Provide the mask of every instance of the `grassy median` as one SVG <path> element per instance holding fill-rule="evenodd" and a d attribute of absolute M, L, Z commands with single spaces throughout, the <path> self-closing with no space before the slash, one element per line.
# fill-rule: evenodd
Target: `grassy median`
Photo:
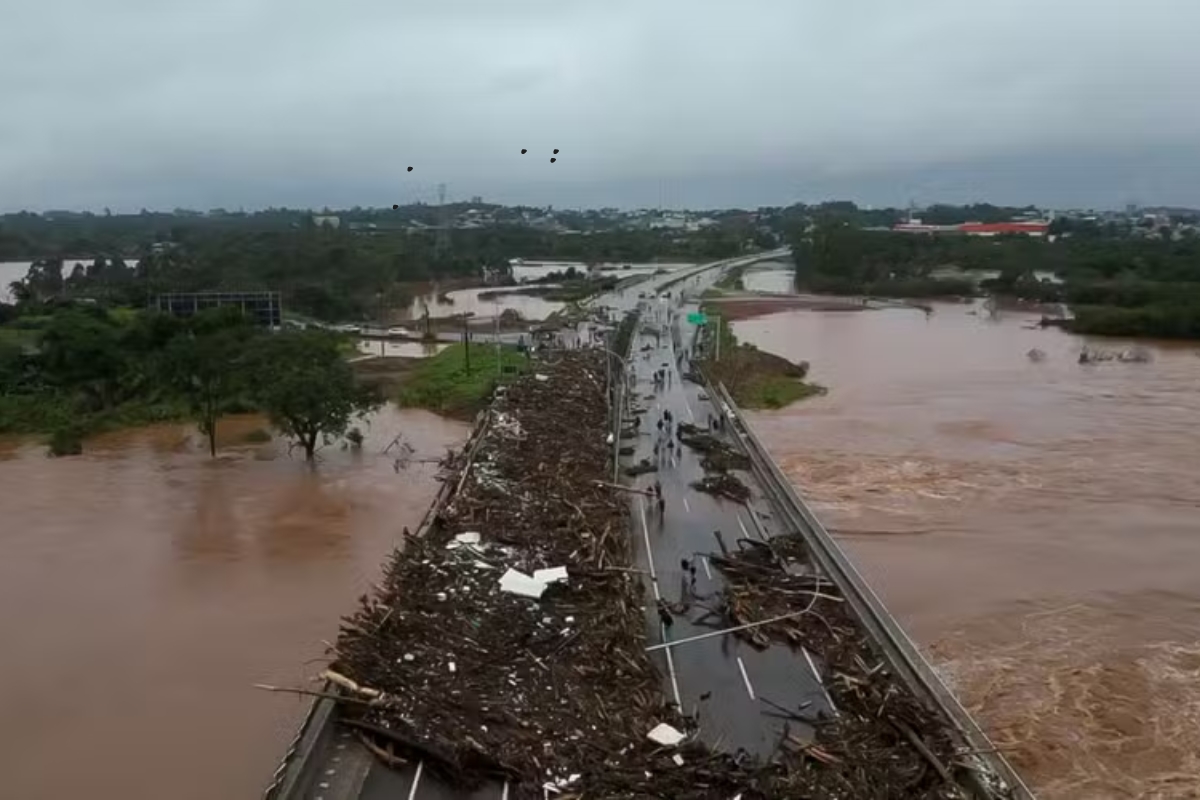
<path fill-rule="evenodd" d="M 469 418 L 488 402 L 498 382 L 526 369 L 529 362 L 525 355 L 512 346 L 501 346 L 498 351 L 495 345 L 475 343 L 469 345 L 469 369 L 467 345 L 459 343 L 450 346 L 433 357 L 420 360 L 405 377 L 396 397 L 399 406 L 424 408 L 446 416 Z"/>

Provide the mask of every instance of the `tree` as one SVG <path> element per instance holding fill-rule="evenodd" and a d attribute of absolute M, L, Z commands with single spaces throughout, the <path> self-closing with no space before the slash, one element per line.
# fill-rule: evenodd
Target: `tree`
<path fill-rule="evenodd" d="M 44 372 L 50 383 L 62 389 L 78 389 L 93 409 L 109 409 L 115 404 L 126 360 L 121 344 L 119 330 L 100 315 L 78 310 L 70 310 L 55 315 L 43 334 L 41 341 L 41 361 Z"/>
<path fill-rule="evenodd" d="M 306 460 L 313 461 L 319 438 L 326 442 L 345 433 L 352 418 L 361 417 L 381 403 L 371 390 L 356 383 L 352 369 L 338 351 L 337 338 L 324 330 L 283 331 L 263 337 L 254 343 L 249 359 L 253 398 L 279 430 L 296 441 L 304 449 Z"/>
<path fill-rule="evenodd" d="M 218 421 L 231 401 L 246 387 L 245 366 L 241 363 L 246 344 L 256 333 L 238 308 L 226 307 L 203 312 L 189 320 L 188 330 L 170 341 L 167 361 L 174 385 L 188 401 L 190 410 L 199 428 L 209 441 L 210 456 L 215 457 Z"/>

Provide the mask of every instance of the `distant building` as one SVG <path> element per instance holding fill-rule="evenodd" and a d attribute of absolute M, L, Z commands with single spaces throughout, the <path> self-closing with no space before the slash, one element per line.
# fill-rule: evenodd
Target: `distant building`
<path fill-rule="evenodd" d="M 1004 234 L 1021 234 L 1038 237 L 1045 236 L 1049 231 L 1049 223 L 1041 221 L 984 223 L 968 223 L 958 226 L 959 231 L 968 235 L 985 236 L 992 236 Z"/>
<path fill-rule="evenodd" d="M 926 225 L 916 218 L 908 222 L 898 223 L 891 228 L 892 232 L 911 233 L 953 233 L 977 236 L 993 236 L 1005 234 L 1022 234 L 1037 237 L 1042 237 L 1048 235 L 1050 224 L 1044 221 L 1022 221 L 991 223 L 971 222 L 955 225 Z"/>
<path fill-rule="evenodd" d="M 231 306 L 238 307 L 258 325 L 265 327 L 276 328 L 282 326 L 282 305 L 280 292 L 258 291 L 256 292 L 208 292 L 163 294 L 156 297 L 155 306 L 158 311 L 178 317 L 189 317 L 208 309 Z"/>
<path fill-rule="evenodd" d="M 312 220 L 314 225 L 318 227 L 330 227 L 335 229 L 340 227 L 340 218 L 335 215 L 313 215 Z"/>

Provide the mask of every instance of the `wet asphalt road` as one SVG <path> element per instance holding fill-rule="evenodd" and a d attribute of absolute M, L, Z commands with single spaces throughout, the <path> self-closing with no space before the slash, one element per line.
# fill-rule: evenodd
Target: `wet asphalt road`
<path fill-rule="evenodd" d="M 683 381 L 669 325 L 673 325 L 683 346 L 691 344 L 692 329 L 685 316 L 694 306 L 667 305 L 655 302 L 642 321 L 669 331 L 658 338 L 640 333 L 633 344 L 633 396 L 638 409 L 644 409 L 634 456 L 627 463 L 646 458 L 657 461 L 660 470 L 630 480 L 635 487 L 649 489 L 660 481 L 665 507 L 661 515 L 655 501 L 634 495 L 634 527 L 640 565 L 655 576 L 648 589 L 648 621 L 650 643 L 680 640 L 728 625 L 709 611 L 718 609 L 722 578 L 717 569 L 709 565 L 706 555 L 721 552 L 714 531 L 720 531 L 727 548 L 737 549 L 739 539 L 763 541 L 765 525 L 749 507 L 694 490 L 689 485 L 705 476 L 698 453 L 677 445 L 655 459 L 654 441 L 666 441 L 655 424 L 668 409 L 675 423 L 682 421 L 705 427 L 718 412 L 699 386 Z M 767 756 L 776 748 L 784 721 L 762 713 L 774 711 L 763 699 L 794 710 L 807 700 L 806 717 L 826 708 L 823 691 L 804 661 L 779 645 L 761 652 L 733 636 L 719 636 L 670 648 L 652 653 L 667 682 L 667 696 L 676 698 L 685 712 L 698 714 L 703 741 L 731 752 L 740 749 Z M 679 609 L 669 627 L 663 624 L 656 607 L 659 596 Z M 668 383 L 656 391 L 652 374 L 665 363 L 669 374 Z M 794 735 L 804 736 L 804 725 L 793 721 L 790 727 Z M 690 566 L 696 567 L 693 585 Z"/>
<path fill-rule="evenodd" d="M 688 484 L 704 476 L 698 455 L 677 445 L 671 458 L 663 461 L 658 471 L 628 481 L 643 490 L 660 480 L 665 501 L 665 513 L 635 494 L 632 521 L 637 555 L 646 570 L 652 559 L 656 581 L 647 581 L 648 644 L 678 640 L 715 629 L 703 621 L 706 605 L 714 607 L 722 578 L 703 555 L 720 551 L 712 531 L 721 530 L 727 547 L 735 549 L 739 538 L 762 538 L 769 523 L 753 518 L 748 507 L 692 490 Z M 698 715 L 702 740 L 729 752 L 740 749 L 768 755 L 777 744 L 784 721 L 762 714 L 770 709 L 761 698 L 792 709 L 809 700 L 806 716 L 824 707 L 824 695 L 803 661 L 781 646 L 760 652 L 732 636 L 720 636 L 651 653 L 665 680 L 665 697 L 678 700 L 686 713 Z M 698 386 L 683 382 L 670 333 L 666 328 L 667 308 L 675 310 L 679 342 L 691 343 L 692 330 L 683 317 L 696 305 L 680 306 L 674 297 L 669 305 L 646 299 L 642 323 L 664 327 L 659 346 L 644 360 L 640 348 L 656 342 L 653 336 L 636 335 L 632 348 L 630 382 L 635 405 L 645 410 L 633 457 L 621 459 L 624 465 L 653 454 L 657 418 L 668 408 L 675 419 L 704 426 L 717 411 Z M 421 767 L 404 770 L 387 769 L 342 730 L 335 733 L 333 749 L 322 758 L 321 778 L 302 795 L 307 800 L 508 800 L 507 786 L 492 784 L 473 792 L 452 791 Z M 637 306 L 640 292 L 653 296 L 654 287 L 674 277 L 666 275 L 597 300 L 616 311 L 615 320 Z M 682 570 L 681 559 L 689 559 L 697 569 L 688 611 L 675 614 L 669 628 L 660 623 L 654 593 L 675 604 L 691 587 L 691 572 Z M 672 287 L 672 295 L 682 288 L 697 294 L 717 279 L 720 270 L 712 270 Z M 655 393 L 651 374 L 666 361 L 671 374 L 670 385 Z M 803 724 L 790 722 L 792 735 L 804 736 Z M 582 330 L 577 336 L 586 345 L 589 336 Z M 573 347 L 576 337 L 566 337 L 565 344 Z"/>

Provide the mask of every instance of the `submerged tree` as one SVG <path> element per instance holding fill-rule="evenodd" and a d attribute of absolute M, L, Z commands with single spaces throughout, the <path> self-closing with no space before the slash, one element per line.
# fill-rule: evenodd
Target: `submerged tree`
<path fill-rule="evenodd" d="M 254 343 L 249 364 L 252 394 L 256 402 L 279 430 L 296 441 L 304 450 L 306 459 L 312 462 L 319 441 L 327 441 L 346 433 L 352 419 L 364 415 L 378 406 L 381 402 L 372 390 L 357 383 L 352 370 L 338 349 L 336 337 L 322 330 L 283 331 L 263 338 Z"/>
<path fill-rule="evenodd" d="M 216 456 L 217 422 L 232 402 L 248 387 L 245 360 L 245 347 L 256 332 L 239 308 L 228 307 L 202 312 L 188 321 L 187 331 L 171 340 L 168 352 L 169 368 L 176 388 L 187 399 L 190 410 L 199 428 L 209 441 L 210 455 Z"/>

